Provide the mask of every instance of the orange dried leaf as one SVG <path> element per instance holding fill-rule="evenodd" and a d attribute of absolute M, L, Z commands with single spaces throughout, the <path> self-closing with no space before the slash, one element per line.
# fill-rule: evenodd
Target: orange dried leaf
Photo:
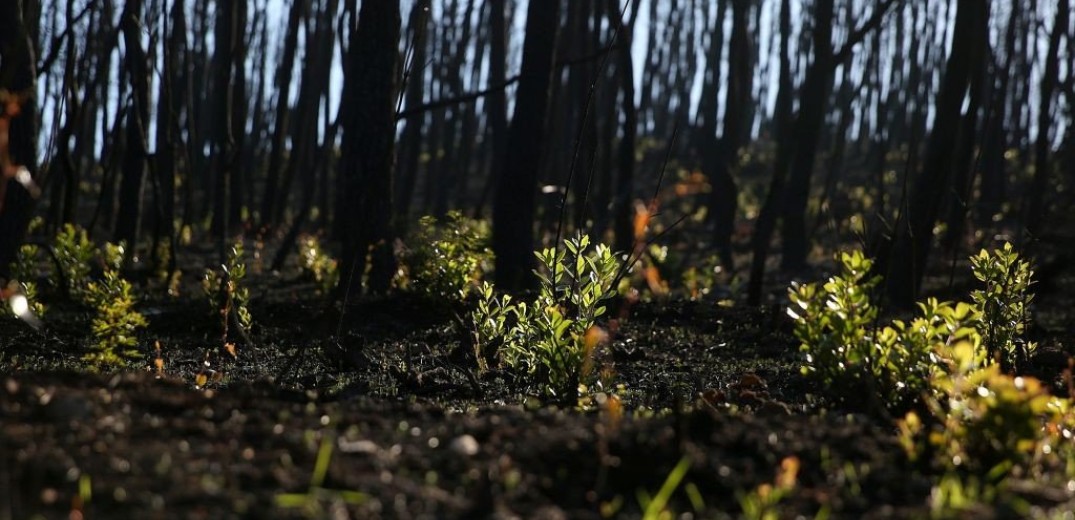
<path fill-rule="evenodd" d="M 647 284 L 651 292 L 658 295 L 662 295 L 666 293 L 666 288 L 660 275 L 659 271 L 656 266 L 651 265 L 646 267 L 644 274 Z"/>
<path fill-rule="evenodd" d="M 604 404 L 609 426 L 612 431 L 618 430 L 619 426 L 622 421 L 624 413 L 621 399 L 616 394 L 609 394 Z"/>
<path fill-rule="evenodd" d="M 641 202 L 636 202 L 635 207 L 634 230 L 634 236 L 636 240 L 640 240 L 643 237 L 648 226 L 651 215 L 648 209 Z"/>
<path fill-rule="evenodd" d="M 794 456 L 789 456 L 782 460 L 780 469 L 776 479 L 776 483 L 779 488 L 789 489 L 796 486 L 797 476 L 800 466 L 800 462 L 798 458 Z"/>
<path fill-rule="evenodd" d="M 594 325 L 587 330 L 584 337 L 584 341 L 586 352 L 590 352 L 599 345 L 608 341 L 608 333 L 601 327 Z"/>
<path fill-rule="evenodd" d="M 227 352 L 234 358 L 237 358 L 236 347 L 234 343 L 225 343 L 224 347 Z"/>

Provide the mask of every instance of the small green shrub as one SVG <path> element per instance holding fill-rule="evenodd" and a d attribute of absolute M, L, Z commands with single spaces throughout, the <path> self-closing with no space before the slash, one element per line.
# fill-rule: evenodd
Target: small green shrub
<path fill-rule="evenodd" d="M 420 219 L 417 230 L 407 239 L 407 246 L 401 254 L 403 269 L 397 283 L 402 287 L 426 296 L 454 301 L 460 301 L 476 288 L 484 271 L 488 270 L 492 257 L 489 247 L 490 229 L 487 222 L 467 218 L 457 211 L 450 211 L 441 223 L 433 217 L 427 216 Z"/>
<path fill-rule="evenodd" d="M 879 310 L 871 304 L 870 293 L 880 279 L 869 275 L 871 262 L 858 251 L 839 255 L 841 274 L 830 278 L 824 285 L 794 283 L 789 290 L 791 305 L 786 312 L 795 321 L 795 335 L 802 343 L 800 348 L 806 355 L 806 364 L 802 370 L 804 374 L 814 376 L 829 385 L 848 379 L 857 379 L 867 375 L 878 375 L 877 353 L 871 332 Z"/>
<path fill-rule="evenodd" d="M 931 299 L 919 304 L 920 316 L 908 322 L 896 321 L 885 327 L 876 326 L 877 312 L 867 296 L 877 280 L 868 277 L 870 263 L 858 253 L 841 254 L 842 272 L 822 285 L 811 284 L 791 287 L 789 311 L 807 357 L 804 372 L 815 376 L 841 394 L 887 403 L 902 398 L 908 405 L 921 396 L 923 405 L 898 421 L 898 440 L 912 460 L 921 460 L 945 475 L 934 488 L 931 506 L 935 517 L 961 517 L 982 502 L 1001 507 L 1012 516 L 1021 516 L 1026 505 L 1005 486 L 1010 475 L 1044 475 L 1048 469 L 1065 471 L 1068 478 L 1075 476 L 1075 414 L 1071 398 L 1052 397 L 1037 379 L 1006 374 L 1027 361 L 1035 346 L 1022 340 L 1028 324 L 1029 287 L 1033 272 L 1029 263 L 1020 259 L 1009 244 L 996 251 L 983 251 L 971 258 L 974 276 L 986 286 L 971 293 L 973 303 L 944 303 Z"/>
<path fill-rule="evenodd" d="M 82 359 L 96 366 L 123 366 L 129 359 L 142 357 L 137 348 L 137 332 L 147 326 L 146 318 L 135 309 L 136 299 L 133 287 L 120 273 L 126 245 L 106 243 L 102 250 L 89 240 L 86 230 L 67 223 L 54 238 L 51 248 L 56 269 L 52 277 L 57 288 L 78 304 L 88 307 L 93 313 L 91 324 L 92 343 L 89 352 Z M 38 315 L 44 314 L 44 306 L 37 300 L 36 280 L 38 248 L 32 245 L 23 245 L 15 269 L 15 276 L 20 279 L 23 293 L 31 303 L 31 310 Z M 102 265 L 102 276 L 98 279 L 91 279 L 91 268 L 93 264 Z"/>
<path fill-rule="evenodd" d="M 926 400 L 931 419 L 925 422 L 915 413 L 909 413 L 899 423 L 900 441 L 912 461 L 929 455 L 928 462 L 946 471 L 985 475 L 985 484 L 999 484 L 1015 467 L 1025 467 L 1040 455 L 1049 453 L 1054 449 L 1045 447 L 1053 441 L 1044 425 L 1061 423 L 1065 406 L 1057 406 L 1058 399 L 1050 396 L 1042 384 L 1034 378 L 1010 376 L 1001 372 L 998 364 L 987 364 L 982 351 L 966 341 L 949 349 L 944 363 L 948 369 L 936 373 L 931 381 L 936 393 Z"/>
<path fill-rule="evenodd" d="M 231 249 L 226 263 L 220 266 L 219 270 L 206 269 L 202 284 L 203 290 L 212 311 L 219 316 L 222 332 L 222 341 L 226 346 L 228 337 L 229 325 L 233 319 L 240 329 L 240 333 L 245 334 L 252 324 L 252 317 L 249 311 L 249 290 L 243 285 L 246 274 L 246 266 L 243 259 L 244 253 L 243 246 L 240 240 Z"/>
<path fill-rule="evenodd" d="M 147 326 L 146 318 L 134 309 L 135 299 L 131 284 L 120 276 L 119 270 L 124 256 L 124 244 L 106 244 L 103 253 L 105 266 L 102 280 L 89 282 L 82 292 L 90 306 L 94 309 L 94 317 L 92 321 L 92 331 L 94 339 L 92 351 L 82 359 L 98 366 L 107 365 L 125 365 L 127 359 L 141 357 L 140 353 L 134 348 L 137 344 L 137 331 Z"/>
<path fill-rule="evenodd" d="M 494 349 L 505 365 L 523 370 L 543 383 L 548 394 L 563 397 L 577 394 L 578 386 L 592 380 L 594 351 L 603 341 L 605 334 L 594 324 L 607 310 L 605 303 L 613 294 L 613 286 L 622 263 L 606 245 L 598 244 L 591 252 L 589 236 L 581 235 L 565 240 L 564 247 L 559 249 L 548 248 L 535 253 L 541 265 L 536 273 L 541 283 L 539 295 L 533 303 L 515 302 L 507 295 L 498 297 L 492 284 L 481 285 L 477 309 L 471 315 L 476 350 L 480 370 Z"/>
<path fill-rule="evenodd" d="M 970 259 L 974 276 L 985 284 L 984 288 L 971 292 L 972 299 L 982 312 L 983 326 L 981 332 L 990 360 L 998 359 L 1006 372 L 1025 366 L 1036 347 L 1034 343 L 1023 341 L 1021 337 L 1025 332 L 1029 320 L 1027 308 L 1033 298 L 1028 289 L 1032 282 L 1033 270 L 1030 263 L 1021 259 L 1010 243 L 1005 243 L 1002 248 L 990 252 L 984 249 Z"/>
<path fill-rule="evenodd" d="M 936 368 L 933 357 L 939 347 L 960 340 L 979 341 L 974 328 L 978 314 L 972 306 L 962 303 L 952 304 L 931 299 L 919 304 L 920 315 L 909 322 L 897 320 L 881 328 L 878 323 L 878 308 L 872 304 L 870 294 L 880 279 L 869 275 L 873 263 L 858 251 L 839 254 L 841 272 L 823 284 L 794 284 L 789 290 L 790 306 L 787 312 L 794 321 L 795 336 L 801 341 L 800 349 L 805 355 L 804 374 L 814 377 L 835 391 L 835 395 L 855 399 L 871 408 L 901 410 L 914 403 L 929 386 L 929 378 Z"/>
<path fill-rule="evenodd" d="M 327 254 L 321 246 L 320 241 L 316 235 L 305 235 L 299 239 L 299 256 L 303 272 L 315 281 L 321 294 L 327 294 L 337 285 L 339 278 L 338 265 L 337 261 Z"/>
<path fill-rule="evenodd" d="M 807 357 L 803 372 L 835 387 L 838 394 L 858 397 L 863 390 L 891 410 L 905 409 L 926 391 L 936 392 L 936 384 L 930 379 L 950 369 L 937 363 L 956 343 L 967 342 L 983 363 L 991 362 L 998 351 L 1002 356 L 1004 369 L 1026 360 L 1035 346 L 1020 339 L 1027 325 L 1026 303 L 1031 299 L 1027 292 L 1032 271 L 1008 245 L 991 253 L 985 251 L 972 258 L 975 277 L 986 282 L 986 289 L 971 293 L 974 304 L 941 302 L 931 298 L 919 304 L 919 316 L 908 322 L 897 320 L 882 328 L 877 322 L 878 311 L 868 297 L 879 279 L 868 276 L 872 265 L 860 252 L 840 254 L 841 273 L 822 285 L 813 284 L 795 285 L 789 290 L 790 305 L 788 313 L 795 320 L 795 332 Z"/>
<path fill-rule="evenodd" d="M 91 266 L 98 254 L 97 248 L 88 238 L 87 231 L 72 224 L 66 224 L 63 228 L 55 237 L 52 247 L 55 261 L 59 270 L 59 278 L 63 286 L 58 288 L 66 293 L 68 297 L 79 303 L 90 304 L 86 290 L 88 286 Z"/>

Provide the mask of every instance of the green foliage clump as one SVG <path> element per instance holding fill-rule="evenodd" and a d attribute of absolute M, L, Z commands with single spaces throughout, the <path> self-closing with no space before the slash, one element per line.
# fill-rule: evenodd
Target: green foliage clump
<path fill-rule="evenodd" d="M 792 286 L 790 314 L 807 357 L 804 372 L 841 391 L 858 390 L 857 396 L 865 395 L 892 408 L 893 399 L 903 399 L 905 404 L 922 404 L 898 421 L 899 441 L 911 459 L 921 461 L 944 474 L 934 488 L 931 504 L 935 517 L 959 516 L 985 500 L 1012 512 L 1025 510 L 1025 503 L 1008 491 L 1007 482 L 1010 475 L 1042 475 L 1047 468 L 1066 470 L 1068 477 L 1075 475 L 1075 416 L 1072 399 L 1051 396 L 1039 380 L 1005 373 L 1024 365 L 1035 347 L 1022 338 L 1028 324 L 1029 287 L 1034 270 L 1007 244 L 998 250 L 981 252 L 970 259 L 975 277 L 986 286 L 971 293 L 972 303 L 944 303 L 931 299 L 919 304 L 920 316 L 906 323 L 898 320 L 885 327 L 877 325 L 877 313 L 868 296 L 877 280 L 868 276 L 871 265 L 860 253 L 841 254 L 842 273 L 822 285 Z"/>
<path fill-rule="evenodd" d="M 104 365 L 124 365 L 127 359 L 141 357 L 140 353 L 134 348 L 137 344 L 137 331 L 147 326 L 147 322 L 143 315 L 134 309 L 135 299 L 131 284 L 121 276 L 119 272 L 124 254 L 125 244 L 114 245 L 109 243 L 105 245 L 103 256 L 105 267 L 102 280 L 88 282 L 81 292 L 85 295 L 87 303 L 95 310 L 91 326 L 94 339 L 92 351 L 84 356 L 84 360 L 99 366 Z"/>
<path fill-rule="evenodd" d="M 212 311 L 219 315 L 224 340 L 226 344 L 229 327 L 232 318 L 241 329 L 242 334 L 252 326 L 252 316 L 248 309 L 249 299 L 249 291 L 243 284 L 246 274 L 246 266 L 243 259 L 244 251 L 242 243 L 238 241 L 231 249 L 226 262 L 218 270 L 206 269 L 202 284 L 203 290 Z"/>
<path fill-rule="evenodd" d="M 483 272 L 488 269 L 492 256 L 489 246 L 490 230 L 488 222 L 467 218 L 459 211 L 449 211 L 441 223 L 431 216 L 421 217 L 417 228 L 407 241 L 408 245 L 401 256 L 405 274 L 398 279 L 401 286 L 429 297 L 446 299 L 450 301 L 460 301 L 476 288 Z"/>
<path fill-rule="evenodd" d="M 990 363 L 982 349 L 963 341 L 949 350 L 943 362 L 946 369 L 936 373 L 931 382 L 936 392 L 927 399 L 928 414 L 924 420 L 912 411 L 899 421 L 899 440 L 911 460 L 919 460 L 944 473 L 933 489 L 930 505 L 934 518 L 962 518 L 980 504 L 988 504 L 1003 517 L 1024 517 L 1027 512 L 1027 503 L 1008 489 L 1009 476 L 1043 475 L 1048 469 L 1063 470 L 1066 463 L 1068 477 L 1073 475 L 1071 463 L 1075 458 L 1075 447 L 1070 440 L 1073 418 L 1070 399 L 1051 396 L 1036 378 L 1016 377 L 1002 373 L 998 364 Z"/>
<path fill-rule="evenodd" d="M 983 356 L 969 343 L 963 342 L 949 350 L 951 358 L 944 360 L 949 369 L 937 373 L 932 381 L 937 395 L 926 400 L 929 410 L 935 421 L 925 437 L 927 447 L 903 442 L 913 460 L 925 450 L 933 453 L 935 461 L 946 469 L 986 473 L 995 481 L 1006 474 L 1013 466 L 1027 462 L 1038 451 L 1044 438 L 1042 434 L 1042 420 L 1048 413 L 1053 399 L 1038 380 L 1028 377 L 1013 377 L 1002 373 L 997 364 L 983 365 Z M 901 433 L 905 436 L 917 434 L 923 427 L 915 414 L 910 414 L 901 421 Z"/>
<path fill-rule="evenodd" d="M 92 343 L 89 352 L 82 359 L 96 366 L 123 366 L 129 359 L 142 357 L 137 348 L 137 332 L 149 325 L 144 316 L 135 309 L 137 301 L 133 285 L 120 274 L 126 245 L 106 243 L 103 249 L 99 249 L 88 237 L 86 230 L 72 224 L 66 224 L 53 239 L 51 248 L 57 270 L 53 273 L 56 287 L 75 302 L 91 309 L 93 314 L 91 325 Z M 23 245 L 15 271 L 20 280 L 24 294 L 30 300 L 34 314 L 42 314 L 45 308 L 36 300 L 38 290 L 30 280 L 34 279 L 38 247 L 31 245 Z M 91 267 L 94 263 L 103 267 L 100 279 L 91 278 Z"/>
<path fill-rule="evenodd" d="M 622 263 L 606 244 L 598 244 L 591 251 L 589 236 L 581 234 L 565 241 L 563 248 L 548 248 L 535 253 L 541 265 L 536 273 L 541 282 L 539 296 L 531 303 L 515 302 L 507 295 L 497 297 L 491 284 L 482 284 L 477 309 L 471 314 L 476 351 L 481 369 L 494 348 L 503 364 L 522 370 L 544 384 L 547 394 L 563 397 L 575 395 L 580 384 L 585 384 L 593 378 L 594 351 L 604 340 L 605 334 L 596 324 L 596 320 L 607 312 L 606 301 L 613 295 L 613 287 Z"/>
<path fill-rule="evenodd" d="M 869 275 L 873 264 L 860 252 L 841 253 L 838 258 L 842 271 L 823 284 L 793 285 L 789 292 L 791 303 L 788 312 L 795 322 L 795 333 L 806 356 L 804 374 L 813 375 L 826 385 L 835 386 L 839 395 L 858 395 L 861 390 L 891 410 L 903 409 L 928 390 L 938 390 L 931 380 L 947 369 L 937 364 L 954 345 L 965 342 L 987 363 L 998 357 L 1002 360 L 1001 369 L 1009 369 L 1025 362 L 1035 346 L 1020 339 L 1027 326 L 1028 289 L 1033 271 L 1008 244 L 993 252 L 984 251 L 971 258 L 974 275 L 987 286 L 972 293 L 973 304 L 939 302 L 933 298 L 919 304 L 920 315 L 908 322 L 897 320 L 886 326 L 877 324 L 878 308 L 871 303 L 871 294 L 879 279 Z"/>
<path fill-rule="evenodd" d="M 1037 345 L 1021 340 L 1028 323 L 1028 308 L 1033 296 L 1029 292 L 1033 271 L 1029 262 L 1020 259 L 1010 243 L 1006 243 L 1002 248 L 991 252 L 984 249 L 970 259 L 974 276 L 985 284 L 984 288 L 971 292 L 971 298 L 981 311 L 984 324 L 981 333 L 990 359 L 1000 359 L 1002 367 L 1009 370 L 1025 366 Z"/>
<path fill-rule="evenodd" d="M 53 242 L 52 248 L 56 264 L 58 268 L 60 281 L 64 285 L 59 289 L 65 292 L 71 298 L 79 303 L 90 304 L 86 290 L 89 282 L 90 268 L 98 253 L 95 245 L 89 240 L 86 230 L 69 223 L 64 225 L 63 229 L 57 234 Z"/>
<path fill-rule="evenodd" d="M 920 315 L 909 322 L 897 320 L 884 327 L 878 327 L 878 309 L 871 301 L 871 293 L 880 279 L 870 276 L 871 261 L 858 251 L 839 254 L 841 273 L 822 284 L 795 284 L 789 290 L 790 306 L 787 313 L 794 319 L 795 334 L 800 340 L 806 361 L 802 373 L 814 377 L 844 396 L 870 396 L 867 405 L 895 410 L 905 409 L 929 388 L 929 378 L 935 369 L 934 354 L 939 347 L 964 339 L 976 344 L 980 341 L 974 328 L 979 316 L 972 306 L 964 303 L 952 304 L 931 299 L 919 304 Z"/>
<path fill-rule="evenodd" d="M 313 235 L 307 235 L 299 238 L 299 256 L 303 272 L 315 281 L 321 294 L 328 294 L 337 284 L 339 279 L 338 262 L 324 251 L 317 236 Z"/>

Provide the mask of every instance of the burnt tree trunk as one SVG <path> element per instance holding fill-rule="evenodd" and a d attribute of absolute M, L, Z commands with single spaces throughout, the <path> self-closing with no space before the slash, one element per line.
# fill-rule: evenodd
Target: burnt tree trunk
<path fill-rule="evenodd" d="M 638 117 L 635 103 L 634 72 L 631 50 L 633 39 L 634 24 L 638 8 L 636 3 L 629 21 L 625 24 L 619 17 L 616 0 L 608 0 L 607 12 L 613 23 L 619 25 L 620 48 L 617 52 L 618 59 L 616 68 L 619 78 L 621 108 L 623 116 L 623 133 L 620 139 L 617 155 L 618 172 L 616 182 L 616 193 L 613 201 L 614 207 L 614 227 L 615 247 L 617 251 L 633 251 L 635 239 L 632 218 L 632 206 Z M 606 123 L 612 125 L 614 120 Z"/>
<path fill-rule="evenodd" d="M 781 222 L 782 255 L 781 264 L 784 269 L 793 271 L 804 268 L 810 240 L 806 235 L 805 218 L 818 142 L 827 111 L 826 102 L 832 87 L 834 64 L 832 41 L 833 9 L 833 0 L 819 0 L 815 5 L 812 44 L 813 60 L 807 70 L 800 93 L 800 108 L 794 124 L 792 138 L 795 144 L 790 164 L 790 173 L 782 207 Z"/>
<path fill-rule="evenodd" d="M 218 238 L 218 252 L 221 262 L 225 261 L 230 244 L 229 238 L 236 224 L 234 217 L 239 209 L 236 195 L 240 189 L 237 179 L 237 160 L 241 146 L 244 127 L 246 102 L 244 93 L 245 87 L 244 59 L 245 49 L 243 36 L 246 22 L 246 0 L 238 0 L 220 4 L 221 8 L 217 15 L 215 34 L 214 81 L 212 92 L 214 100 L 212 152 L 214 177 L 212 229 Z"/>
<path fill-rule="evenodd" d="M 141 46 L 141 21 L 143 14 L 142 0 L 128 0 L 121 15 L 120 26 L 125 48 L 125 68 L 129 76 L 131 86 L 132 100 L 126 114 L 126 145 L 122 162 L 122 175 L 113 238 L 115 242 L 126 241 L 129 251 L 133 251 L 138 238 L 143 196 L 143 187 L 147 158 L 147 130 L 149 123 L 149 75 L 145 50 Z"/>
<path fill-rule="evenodd" d="M 539 168 L 542 162 L 542 140 L 547 115 L 549 94 L 554 67 L 556 43 L 559 26 L 559 3 L 530 0 L 528 10 L 520 79 L 516 96 L 515 111 L 508 134 L 503 168 L 499 171 L 494 201 L 492 243 L 495 256 L 496 280 L 502 289 L 515 292 L 532 286 L 531 267 L 533 263 L 534 223 Z"/>
<path fill-rule="evenodd" d="M 1041 224 L 1045 211 L 1044 198 L 1051 172 L 1049 130 L 1054 125 L 1053 100 L 1059 77 L 1059 61 L 1060 41 L 1065 35 L 1068 28 L 1069 12 L 1068 0 L 1059 0 L 1045 60 L 1045 70 L 1040 85 L 1037 136 L 1034 145 L 1034 157 L 1035 171 L 1025 214 L 1026 228 L 1031 237 L 1039 235 L 1041 231 Z M 1068 53 L 1071 48 L 1069 36 Z M 1069 79 L 1073 71 L 1068 70 Z"/>
<path fill-rule="evenodd" d="M 182 77 L 180 71 L 184 33 L 177 32 L 181 28 L 185 31 L 185 24 L 176 23 L 183 18 L 183 6 L 180 1 L 173 5 L 171 21 L 166 19 L 162 65 L 157 122 L 155 163 L 156 187 L 156 209 L 154 223 L 154 246 L 150 253 L 155 265 L 159 262 L 156 245 L 161 240 L 166 240 L 171 250 L 166 268 L 170 272 L 176 268 L 175 215 L 177 141 L 179 137 L 178 117 L 182 106 L 176 92 Z M 166 12 L 162 5 L 162 12 Z"/>
<path fill-rule="evenodd" d="M 704 157 L 703 164 L 710 178 L 711 188 L 710 209 L 714 226 L 714 242 L 724 270 L 729 273 L 734 271 L 731 241 L 738 204 L 738 188 L 732 174 L 738 161 L 738 151 L 749 129 L 745 128 L 746 115 L 751 101 L 752 91 L 753 61 L 750 55 L 752 47 L 748 28 L 750 0 L 732 0 L 732 33 L 729 45 L 729 71 L 725 104 L 725 114 L 721 139 L 717 142 L 715 135 L 706 134 L 711 140 Z"/>
<path fill-rule="evenodd" d="M 0 93 L 5 99 L 0 99 L 0 108 L 3 112 L 3 121 L 0 125 L 0 283 L 10 278 L 10 264 L 15 258 L 31 215 L 33 201 L 29 192 L 20 184 L 10 180 L 15 174 L 17 167 L 25 167 L 31 174 L 36 173 L 37 126 L 36 121 L 36 61 L 33 43 L 28 34 L 23 15 L 25 1 L 6 1 L 0 3 Z"/>
<path fill-rule="evenodd" d="M 423 103 L 425 92 L 424 70 L 426 66 L 428 51 L 428 36 L 430 0 L 420 0 L 414 4 L 410 13 L 408 26 L 411 51 L 410 62 L 406 71 L 405 98 L 406 108 L 415 108 Z M 422 131 L 426 118 L 424 114 L 419 114 L 407 120 L 401 139 L 399 155 L 399 171 L 395 181 L 396 209 L 396 219 L 403 222 L 409 214 L 422 152 Z"/>
<path fill-rule="evenodd" d="M 300 22 L 307 12 L 309 0 L 293 0 L 284 37 L 282 58 L 275 72 L 275 81 L 277 88 L 274 126 L 270 144 L 269 160 L 260 213 L 260 226 L 272 228 L 279 224 L 278 217 L 278 187 L 280 174 L 284 168 L 286 148 L 290 122 L 290 93 Z"/>
<path fill-rule="evenodd" d="M 876 269 L 886 277 L 887 293 L 894 304 L 903 307 L 911 307 L 919 291 L 933 240 L 933 231 L 944 196 L 952 186 L 953 153 L 955 149 L 962 108 L 972 79 L 972 73 L 985 58 L 985 49 L 980 43 L 988 27 L 989 4 L 984 0 L 958 2 L 952 44 L 936 105 L 936 117 L 927 146 L 922 169 L 917 175 L 911 191 L 905 222 L 898 222 L 895 237 L 887 243 L 882 244 Z"/>
<path fill-rule="evenodd" d="M 394 164 L 395 118 L 400 59 L 397 47 L 400 41 L 401 21 L 399 0 L 363 1 L 357 27 L 352 29 L 346 60 L 344 95 L 340 108 L 343 132 L 340 199 L 338 205 L 339 236 L 342 243 L 342 268 L 338 293 L 362 292 L 362 283 L 369 259 L 368 292 L 382 293 L 387 290 L 396 265 L 392 249 L 392 180 Z"/>
<path fill-rule="evenodd" d="M 777 145 L 776 158 L 768 191 L 755 224 L 751 240 L 752 255 L 748 288 L 748 302 L 752 305 L 762 304 L 765 270 L 772 235 L 777 223 L 780 200 L 783 195 L 787 169 L 790 162 L 794 144 L 791 138 L 792 124 L 793 91 L 794 89 L 789 50 L 791 34 L 790 15 L 790 0 L 782 0 L 779 19 L 780 44 L 779 51 L 779 78 L 773 125 Z"/>
<path fill-rule="evenodd" d="M 282 186 L 289 191 L 293 179 L 302 175 L 298 182 L 298 207 L 272 264 L 273 271 L 280 269 L 285 259 L 294 247 L 296 239 L 310 217 L 320 167 L 326 162 L 318 155 L 334 147 L 337 124 L 332 124 L 329 117 L 325 117 L 325 141 L 323 146 L 318 145 L 318 119 L 321 100 L 326 97 L 330 79 L 333 44 L 335 36 L 334 23 L 338 8 L 338 0 L 326 0 L 323 10 L 311 13 L 317 25 L 307 40 L 307 58 L 293 123 L 292 147 Z"/>
<path fill-rule="evenodd" d="M 876 30 L 894 0 L 883 0 L 876 5 L 870 19 L 854 30 L 839 50 L 834 50 L 832 42 L 834 11 L 833 0 L 819 0 L 815 5 L 811 48 L 813 59 L 807 69 L 799 95 L 800 106 L 791 136 L 795 143 L 791 158 L 789 176 L 781 208 L 782 267 L 789 271 L 796 271 L 805 267 L 811 240 L 806 231 L 805 219 L 815 161 L 818 150 L 818 138 L 822 131 L 827 109 L 827 103 L 833 84 L 836 67 L 847 60 L 855 46 L 872 30 Z"/>
<path fill-rule="evenodd" d="M 489 139 L 491 143 L 490 151 L 491 157 L 489 175 L 473 217 L 479 218 L 490 193 L 504 167 L 508 130 L 507 105 L 505 88 L 498 88 L 487 96 L 488 108 L 487 120 Z M 504 85 L 507 79 L 506 73 L 508 32 L 507 34 L 506 6 L 507 0 L 488 0 L 490 7 L 489 20 L 490 30 L 489 85 Z"/>

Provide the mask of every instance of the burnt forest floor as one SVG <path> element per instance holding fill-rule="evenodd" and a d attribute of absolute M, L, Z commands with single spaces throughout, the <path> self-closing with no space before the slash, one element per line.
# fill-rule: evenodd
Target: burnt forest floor
<path fill-rule="evenodd" d="M 495 370 L 478 377 L 466 352 L 467 334 L 455 312 L 438 303 L 404 295 L 350 302 L 344 314 L 310 298 L 311 283 L 267 274 L 251 276 L 254 325 L 249 344 L 238 344 L 235 358 L 225 354 L 210 310 L 193 288 L 178 300 L 146 298 L 139 306 L 151 323 L 142 335 L 145 359 L 122 372 L 86 372 L 80 359 L 88 342 L 89 316 L 85 310 L 54 306 L 41 332 L 5 316 L 0 323 L 0 518 L 589 518 L 642 516 L 644 496 L 655 496 L 681 460 L 688 467 L 667 509 L 696 518 L 739 517 L 741 496 L 772 480 L 785 457 L 799 459 L 797 487 L 780 503 L 781 517 L 812 517 L 822 510 L 836 517 L 921 517 L 928 514 L 929 496 L 935 477 L 906 459 L 892 423 L 845 410 L 826 402 L 825 390 L 800 375 L 801 360 L 790 322 L 779 303 L 757 309 L 708 301 L 668 301 L 638 304 L 628 309 L 603 361 L 614 367 L 616 385 L 577 403 L 554 403 L 516 374 Z M 1066 353 L 1075 351 L 1073 316 L 1075 272 L 1069 251 L 1053 251 L 1037 296 L 1031 338 L 1042 345 L 1034 373 L 1059 391 Z M 1023 486 L 1031 503 L 1057 504 L 1071 497 Z M 614 393 L 622 400 L 620 417 L 604 397 Z M 159 341 L 162 375 L 153 367 Z"/>

